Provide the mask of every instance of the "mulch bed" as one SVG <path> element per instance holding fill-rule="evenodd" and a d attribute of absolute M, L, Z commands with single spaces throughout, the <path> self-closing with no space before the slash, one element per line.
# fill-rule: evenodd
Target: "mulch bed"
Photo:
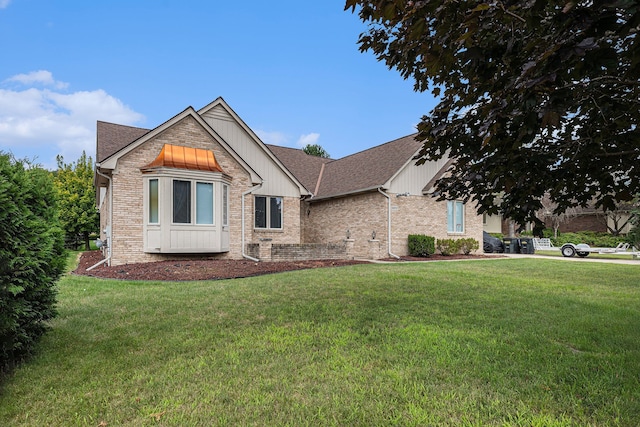
<path fill-rule="evenodd" d="M 189 259 L 129 264 L 109 267 L 103 264 L 90 271 L 86 270 L 103 259 L 101 252 L 96 250 L 81 253 L 78 266 L 73 273 L 92 277 L 132 280 L 177 281 L 212 280 L 248 277 L 287 271 L 328 267 L 335 267 L 367 263 L 367 261 L 353 260 L 320 260 L 281 262 L 254 262 L 246 259 L 240 260 Z M 430 261 L 464 259 L 485 258 L 480 255 L 453 255 L 449 256 L 433 255 L 428 258 L 403 257 L 399 260 L 394 258 L 382 260 L 391 262 L 406 261 Z"/>

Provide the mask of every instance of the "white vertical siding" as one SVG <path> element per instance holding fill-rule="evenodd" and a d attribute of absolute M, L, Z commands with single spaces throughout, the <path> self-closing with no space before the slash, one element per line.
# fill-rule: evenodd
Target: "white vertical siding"
<path fill-rule="evenodd" d="M 392 181 L 388 191 L 391 194 L 403 193 L 408 192 L 412 195 L 422 195 L 422 191 L 424 187 L 441 169 L 449 159 L 444 158 L 437 161 L 427 162 L 421 165 L 417 166 L 415 160 L 410 162 Z"/>
<path fill-rule="evenodd" d="M 203 119 L 223 138 L 244 161 L 260 175 L 264 181 L 264 185 L 256 194 L 292 197 L 300 197 L 300 190 L 269 156 L 235 120 L 223 107 L 217 106 L 202 115 Z"/>

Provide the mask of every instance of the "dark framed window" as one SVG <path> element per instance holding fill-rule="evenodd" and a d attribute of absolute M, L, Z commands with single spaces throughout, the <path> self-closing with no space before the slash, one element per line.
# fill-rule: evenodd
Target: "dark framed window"
<path fill-rule="evenodd" d="M 191 181 L 173 180 L 173 223 L 186 224 L 191 224 Z"/>
<path fill-rule="evenodd" d="M 255 197 L 254 222 L 255 228 L 262 229 L 282 229 L 283 200 L 282 197 L 256 196 Z"/>

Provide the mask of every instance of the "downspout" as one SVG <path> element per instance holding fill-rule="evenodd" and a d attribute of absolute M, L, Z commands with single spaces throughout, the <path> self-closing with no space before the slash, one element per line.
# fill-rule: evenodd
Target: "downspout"
<path fill-rule="evenodd" d="M 242 257 L 251 260 L 255 262 L 259 262 L 260 260 L 256 258 L 250 256 L 245 253 L 245 196 L 257 190 L 262 187 L 264 181 L 259 184 L 253 187 L 247 191 L 242 193 L 241 202 L 241 209 L 242 213 L 241 218 L 241 228 L 242 226 L 241 235 Z"/>
<path fill-rule="evenodd" d="M 393 257 L 397 259 L 401 258 L 393 253 L 392 253 L 391 226 L 391 197 L 387 194 L 379 187 L 377 188 L 378 192 L 379 192 L 388 199 L 388 232 L 387 236 L 388 244 L 388 254 Z"/>
<path fill-rule="evenodd" d="M 98 167 L 96 167 L 96 174 L 105 178 L 108 180 L 109 206 L 109 218 L 107 226 L 108 233 L 106 233 L 107 245 L 107 257 L 94 265 L 86 269 L 89 271 L 107 262 L 110 266 L 112 240 L 111 236 L 112 232 L 113 205 L 113 196 L 112 179 L 108 176 L 100 172 Z"/>

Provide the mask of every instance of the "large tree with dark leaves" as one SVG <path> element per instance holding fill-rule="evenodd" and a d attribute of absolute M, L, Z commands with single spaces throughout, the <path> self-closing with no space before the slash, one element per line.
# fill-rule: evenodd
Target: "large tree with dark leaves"
<path fill-rule="evenodd" d="M 359 38 L 360 50 L 372 52 L 389 67 L 397 69 L 404 78 L 414 79 L 416 91 L 432 91 L 439 99 L 439 105 L 418 124 L 419 138 L 424 144 L 420 154 L 423 160 L 437 159 L 447 155 L 457 160 L 448 174 L 436 185 L 441 198 L 458 198 L 477 201 L 479 212 L 501 213 L 519 222 L 532 221 L 540 225 L 534 213 L 541 208 L 540 200 L 547 193 L 560 213 L 569 207 L 595 201 L 598 207 L 614 209 L 617 202 L 631 200 L 640 190 L 640 47 L 640 4 L 639 0 L 599 1 L 467 1 L 347 0 L 345 9 L 357 12 L 362 20 L 371 25 Z M 496 194 L 503 195 L 497 205 L 493 200 Z"/>

